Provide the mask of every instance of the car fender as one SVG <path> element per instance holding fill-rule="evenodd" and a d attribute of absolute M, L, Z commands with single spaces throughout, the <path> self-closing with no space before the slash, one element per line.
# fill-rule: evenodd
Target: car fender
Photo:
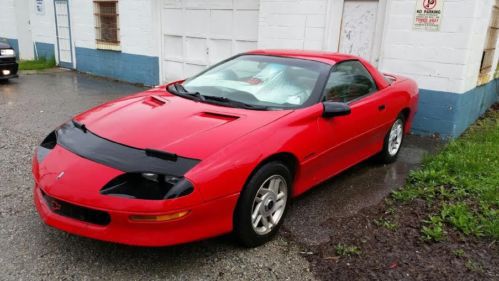
<path fill-rule="evenodd" d="M 322 113 L 322 104 L 317 104 L 313 106 L 295 111 L 268 125 L 256 130 L 211 156 L 203 160 L 195 167 L 185 175 L 195 186 L 201 190 L 204 200 L 208 201 L 240 192 L 255 169 L 272 156 L 282 153 L 293 155 L 297 160 L 297 172 L 295 176 L 295 182 L 299 180 L 296 176 L 300 177 L 300 163 L 305 159 L 316 152 L 320 140 L 309 141 L 317 134 L 318 128 L 316 120 Z"/>

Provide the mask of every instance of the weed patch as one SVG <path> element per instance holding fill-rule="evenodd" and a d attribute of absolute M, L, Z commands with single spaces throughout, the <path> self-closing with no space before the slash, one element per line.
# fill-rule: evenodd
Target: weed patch
<path fill-rule="evenodd" d="M 19 70 L 41 70 L 49 68 L 55 67 L 56 63 L 55 59 L 54 58 L 50 58 L 48 59 L 43 57 L 35 60 L 21 60 L 19 63 Z"/>
<path fill-rule="evenodd" d="M 356 246 L 351 245 L 347 245 L 339 243 L 339 244 L 336 245 L 335 250 L 337 255 L 345 257 L 346 256 L 350 256 L 357 255 L 357 256 L 361 254 L 361 249 Z"/>
<path fill-rule="evenodd" d="M 465 235 L 486 236 L 498 240 L 499 238 L 499 111 L 490 111 L 485 118 L 480 120 L 473 126 L 460 138 L 448 144 L 441 153 L 427 158 L 423 163 L 422 169 L 411 173 L 408 182 L 405 187 L 392 193 L 391 198 L 398 202 L 406 203 L 418 198 L 425 200 L 428 205 L 434 206 L 430 219 L 424 221 L 421 231 L 424 239 L 430 241 L 441 241 L 445 235 L 445 227 L 453 227 Z"/>

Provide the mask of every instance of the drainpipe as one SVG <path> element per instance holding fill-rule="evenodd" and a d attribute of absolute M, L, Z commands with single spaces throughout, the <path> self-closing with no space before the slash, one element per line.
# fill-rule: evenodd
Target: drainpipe
<path fill-rule="evenodd" d="M 38 54 L 37 47 L 35 42 L 33 42 L 34 49 L 35 53 L 35 59 L 38 59 Z"/>

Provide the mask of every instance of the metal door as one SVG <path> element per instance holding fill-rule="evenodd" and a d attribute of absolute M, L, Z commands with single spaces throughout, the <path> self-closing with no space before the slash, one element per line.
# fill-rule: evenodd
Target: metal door
<path fill-rule="evenodd" d="M 70 20 L 69 5 L 68 0 L 54 0 L 54 6 L 55 14 L 58 55 L 58 65 L 62 67 L 69 68 L 73 68 L 73 59 L 72 46 L 71 33 Z"/>
<path fill-rule="evenodd" d="M 249 0 L 240 1 L 224 0 L 162 0 L 161 5 L 161 39 L 162 51 L 161 65 L 162 73 L 161 82 L 171 81 L 191 76 L 203 70 L 208 66 L 218 62 L 235 54 L 256 48 L 258 36 L 258 23 L 259 1 Z"/>
<path fill-rule="evenodd" d="M 379 2 L 378 0 L 344 0 L 343 13 L 339 43 L 339 52 L 356 55 L 365 58 L 373 63 L 377 60 L 374 49 L 375 44 L 374 44 L 377 25 L 378 6 Z"/>

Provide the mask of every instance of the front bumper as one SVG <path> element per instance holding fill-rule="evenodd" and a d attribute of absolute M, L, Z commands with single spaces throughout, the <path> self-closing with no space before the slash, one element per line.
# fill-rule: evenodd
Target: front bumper
<path fill-rule="evenodd" d="M 17 75 L 18 71 L 18 65 L 16 61 L 15 62 L 15 57 L 11 59 L 10 58 L 6 58 L 0 57 L 0 80 L 5 79 L 15 78 L 19 76 Z M 4 75 L 2 71 L 7 70 L 10 72 L 8 75 Z"/>
<path fill-rule="evenodd" d="M 108 224 L 102 225 L 87 222 L 74 218 L 58 214 L 51 209 L 44 198 L 40 187 L 35 184 L 34 193 L 34 201 L 39 215 L 46 224 L 53 227 L 70 233 L 94 239 L 124 244 L 140 246 L 165 246 L 184 243 L 207 238 L 227 233 L 232 230 L 232 215 L 238 198 L 238 194 L 233 195 L 197 205 L 188 209 L 189 214 L 182 218 L 176 220 L 164 222 L 135 222 L 130 220 L 131 215 L 141 215 L 160 214 L 179 210 L 160 210 L 154 213 L 145 213 L 129 212 L 101 209 L 93 207 L 88 208 L 105 212 L 109 214 L 110 220 Z M 82 205 L 57 198 L 56 199 L 76 205 Z M 133 205 L 133 200 L 129 203 Z"/>

